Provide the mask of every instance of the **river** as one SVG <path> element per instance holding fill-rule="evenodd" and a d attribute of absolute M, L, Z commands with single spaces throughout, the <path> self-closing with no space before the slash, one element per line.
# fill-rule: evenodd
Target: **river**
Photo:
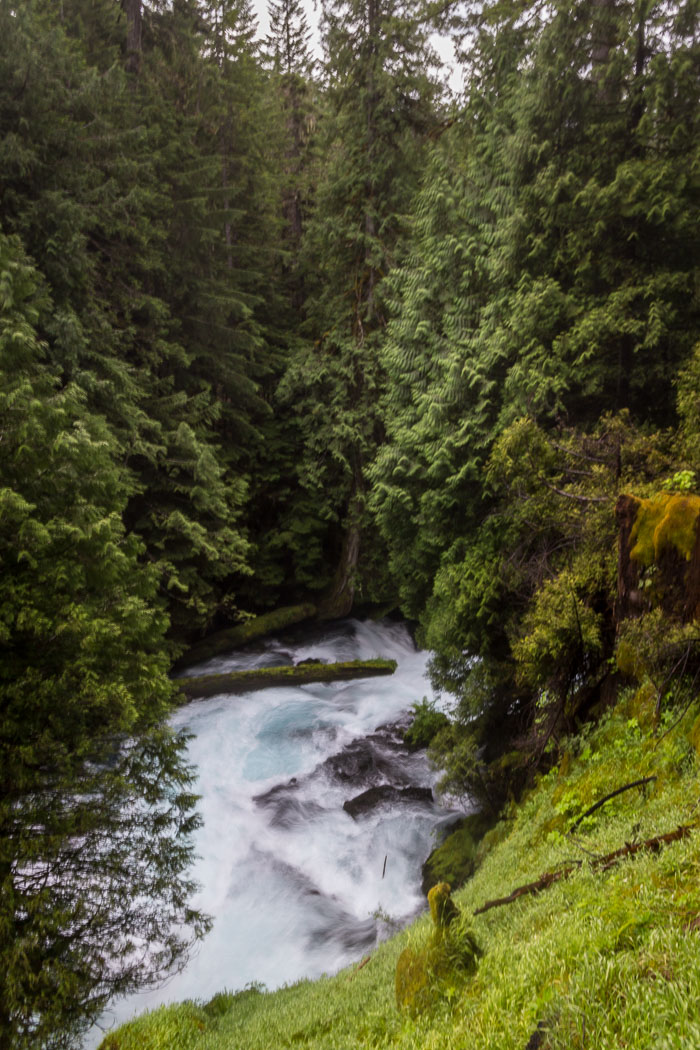
<path fill-rule="evenodd" d="M 420 889 L 421 866 L 434 844 L 436 830 L 456 816 L 434 803 L 397 798 L 353 819 L 343 808 L 343 802 L 378 784 L 433 786 L 437 777 L 423 752 L 408 755 L 391 724 L 401 720 L 414 702 L 433 695 L 426 674 L 427 653 L 417 651 L 404 624 L 350 620 L 318 628 L 307 628 L 192 668 L 196 674 L 294 663 L 314 657 L 330 662 L 386 656 L 399 664 L 393 676 L 338 683 L 273 688 L 237 697 L 219 696 L 179 708 L 172 723 L 193 733 L 188 755 L 197 769 L 203 827 L 198 831 L 195 875 L 201 887 L 194 904 L 214 917 L 213 929 L 197 949 L 184 971 L 162 986 L 116 1002 L 101 1020 L 102 1030 L 162 1003 L 190 998 L 207 999 L 219 991 L 259 983 L 269 988 L 335 971 L 366 953 L 398 923 L 404 924 L 426 905 Z M 85 1047 L 96 1047 L 101 1034 L 93 1029 Z"/>

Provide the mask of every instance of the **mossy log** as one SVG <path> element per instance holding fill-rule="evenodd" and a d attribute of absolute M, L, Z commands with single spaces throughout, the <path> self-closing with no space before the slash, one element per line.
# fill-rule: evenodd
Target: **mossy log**
<path fill-rule="evenodd" d="M 295 666 L 281 666 L 177 679 L 177 685 L 189 699 L 201 699 L 220 694 L 236 695 L 271 687 L 350 680 L 359 678 L 394 674 L 397 665 L 395 660 L 375 659 L 371 660 L 326 664 L 320 663 L 306 663 Z"/>
<path fill-rule="evenodd" d="M 316 607 L 312 602 L 293 606 L 280 608 L 253 618 L 244 623 L 217 631 L 193 645 L 174 665 L 177 670 L 207 660 L 258 639 L 315 616 L 317 611 Z"/>

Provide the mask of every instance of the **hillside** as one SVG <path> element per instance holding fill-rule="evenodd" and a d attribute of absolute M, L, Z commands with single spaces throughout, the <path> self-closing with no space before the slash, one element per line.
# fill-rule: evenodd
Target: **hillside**
<path fill-rule="evenodd" d="M 268 992 L 254 988 L 216 995 L 207 1005 L 188 1003 L 155 1011 L 108 1035 L 100 1050 L 269 1050 L 272 1046 L 322 1050 L 378 1047 L 492 1050 L 524 1050 L 584 1047 L 593 1050 L 699 1047 L 700 1009 L 696 993 L 700 976 L 700 764 L 700 703 L 684 712 L 670 711 L 656 725 L 649 693 L 626 691 L 595 728 L 570 741 L 560 762 L 541 778 L 519 805 L 511 804 L 480 846 L 477 872 L 454 897 L 461 913 L 423 972 L 419 964 L 406 1006 L 397 1007 L 395 985 L 396 962 L 407 945 L 418 959 L 431 943 L 433 927 L 428 915 L 384 945 L 358 965 L 329 978 Z M 571 873 L 542 891 L 475 915 L 479 907 L 549 873 L 571 868 Z M 688 829 L 678 840 L 597 864 L 626 845 L 643 843 L 683 827 Z M 596 802 L 631 781 L 653 777 L 646 786 L 625 790 L 576 825 L 577 820 Z M 483 951 L 474 973 L 462 964 L 469 956 L 469 932 Z"/>

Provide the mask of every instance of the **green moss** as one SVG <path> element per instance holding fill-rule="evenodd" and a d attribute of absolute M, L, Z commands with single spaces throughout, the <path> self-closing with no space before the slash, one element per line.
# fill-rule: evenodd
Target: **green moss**
<path fill-rule="evenodd" d="M 430 1006 L 432 999 L 430 992 L 430 978 L 426 954 L 414 951 L 411 947 L 406 947 L 398 958 L 395 976 L 395 992 L 397 1007 L 406 1009 L 411 1016 L 415 1016 Z"/>
<path fill-rule="evenodd" d="M 449 883 L 439 883 L 427 894 L 433 926 L 430 934 L 421 947 L 409 946 L 399 955 L 395 975 L 395 994 L 398 1007 L 407 1011 L 411 1017 L 416 1017 L 450 995 L 476 968 L 481 951 L 467 923 L 452 899 Z"/>
<path fill-rule="evenodd" d="M 177 678 L 177 684 L 183 693 L 191 699 L 204 698 L 222 694 L 234 695 L 287 684 L 299 684 L 351 680 L 355 678 L 394 674 L 397 666 L 396 660 L 373 659 L 364 661 L 350 661 L 331 664 L 316 662 L 285 666 L 263 668 L 220 674 Z"/>
<path fill-rule="evenodd" d="M 451 888 L 448 883 L 443 882 L 432 887 L 428 894 L 428 899 L 431 917 L 435 926 L 438 931 L 444 931 L 457 916 L 459 912 L 451 898 Z"/>
<path fill-rule="evenodd" d="M 211 1026 L 212 1022 L 203 1008 L 194 1002 L 187 1001 L 176 1005 L 165 1006 L 140 1016 L 107 1035 L 100 1045 L 99 1050 L 181 1050 L 193 1050 L 200 1042 L 203 1035 Z"/>
<path fill-rule="evenodd" d="M 647 568 L 655 563 L 664 549 L 672 547 L 686 560 L 690 560 L 697 538 L 697 526 L 700 515 L 700 496 L 667 492 L 648 499 L 640 499 L 635 522 L 630 535 L 630 557 Z"/>
<path fill-rule="evenodd" d="M 423 886 L 426 891 L 438 882 L 448 882 L 455 890 L 464 884 L 473 873 L 476 867 L 478 844 L 488 829 L 491 820 L 481 812 L 464 818 L 446 837 L 442 843 L 432 852 L 423 867 Z"/>

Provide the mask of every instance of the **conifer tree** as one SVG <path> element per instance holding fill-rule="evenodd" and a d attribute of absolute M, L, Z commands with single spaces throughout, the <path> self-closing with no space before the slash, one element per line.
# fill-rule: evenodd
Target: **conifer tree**
<path fill-rule="evenodd" d="M 697 5 L 562 3 L 529 6 L 527 19 L 514 5 L 488 4 L 481 13 L 471 57 L 473 77 L 465 113 L 441 139 L 415 209 L 409 253 L 389 281 L 393 311 L 384 358 L 390 381 L 385 411 L 388 438 L 373 468 L 373 500 L 408 611 L 423 618 L 426 642 L 437 650 L 442 681 L 461 691 L 469 680 L 480 711 L 507 711 L 507 697 L 522 697 L 521 740 L 534 713 L 534 694 L 524 697 L 510 646 L 524 628 L 521 620 L 543 581 L 529 564 L 530 529 L 507 504 L 494 507 L 494 475 L 485 473 L 495 442 L 525 414 L 547 428 L 593 428 L 603 411 L 628 410 L 636 422 L 667 425 L 674 420 L 673 380 L 699 334 L 691 229 L 697 213 L 692 174 L 697 164 L 697 82 L 690 77 L 697 21 Z M 559 567 L 539 552 L 537 565 L 556 575 Z M 473 674 L 473 655 L 481 657 L 480 672 Z"/>
<path fill-rule="evenodd" d="M 89 412 L 87 396 L 76 382 L 64 383 L 47 347 L 36 337 L 42 316 L 54 309 L 44 285 L 16 239 L 0 235 L 0 411 L 3 421 L 3 455 L 0 470 L 0 929 L 0 1046 L 10 1049 L 71 1046 L 114 994 L 134 989 L 183 963 L 191 938 L 201 935 L 207 924 L 187 903 L 193 887 L 185 873 L 193 855 L 188 835 L 196 826 L 190 771 L 182 759 L 183 744 L 163 727 L 172 691 L 164 646 L 167 618 L 157 597 L 158 569 L 141 565 L 142 545 L 123 530 L 122 515 L 130 491 L 116 460 L 116 442 L 104 420 Z"/>
<path fill-rule="evenodd" d="M 377 350 L 386 318 L 380 283 L 392 265 L 400 231 L 399 215 L 407 208 L 418 177 L 422 145 L 434 119 L 435 84 L 428 78 L 432 60 L 425 24 L 414 6 L 387 0 L 344 0 L 324 6 L 323 19 L 327 82 L 324 151 L 328 162 L 320 184 L 315 215 L 310 221 L 304 245 L 309 343 L 292 363 L 283 383 L 283 396 L 295 404 L 301 418 L 305 445 L 299 476 L 302 489 L 315 495 L 319 518 L 332 524 L 335 535 L 337 569 L 324 605 L 325 615 L 347 614 L 353 603 L 365 512 L 366 490 L 365 470 L 380 437 L 377 404 L 383 382 Z"/>
<path fill-rule="evenodd" d="M 265 129 L 243 136 L 254 115 L 245 99 L 255 97 L 261 76 L 248 62 L 246 96 L 237 110 L 238 165 L 224 188 L 221 150 L 214 146 L 210 128 L 215 125 L 219 142 L 224 124 L 220 69 L 212 53 L 212 36 L 198 4 L 145 8 L 141 69 L 137 85 L 123 74 L 111 0 L 90 5 L 87 22 L 82 0 L 65 0 L 62 22 L 57 7 L 35 0 L 11 15 L 3 8 L 0 54 L 4 75 L 0 95 L 7 155 L 2 174 L 5 225 L 22 236 L 49 282 L 56 309 L 44 333 L 66 378 L 79 377 L 95 412 L 105 415 L 119 444 L 121 461 L 136 480 L 127 510 L 127 524 L 144 538 L 150 557 L 161 561 L 176 634 L 185 634 L 207 624 L 231 597 L 230 590 L 247 570 L 247 546 L 241 522 L 251 450 L 258 441 L 257 422 L 267 413 L 257 385 L 265 368 L 260 319 L 265 271 L 272 272 L 270 245 L 275 243 L 273 199 L 257 151 Z M 93 51 L 98 21 L 113 44 L 113 60 L 100 77 L 93 76 L 85 57 Z M 231 60 L 228 74 L 241 63 Z"/>

